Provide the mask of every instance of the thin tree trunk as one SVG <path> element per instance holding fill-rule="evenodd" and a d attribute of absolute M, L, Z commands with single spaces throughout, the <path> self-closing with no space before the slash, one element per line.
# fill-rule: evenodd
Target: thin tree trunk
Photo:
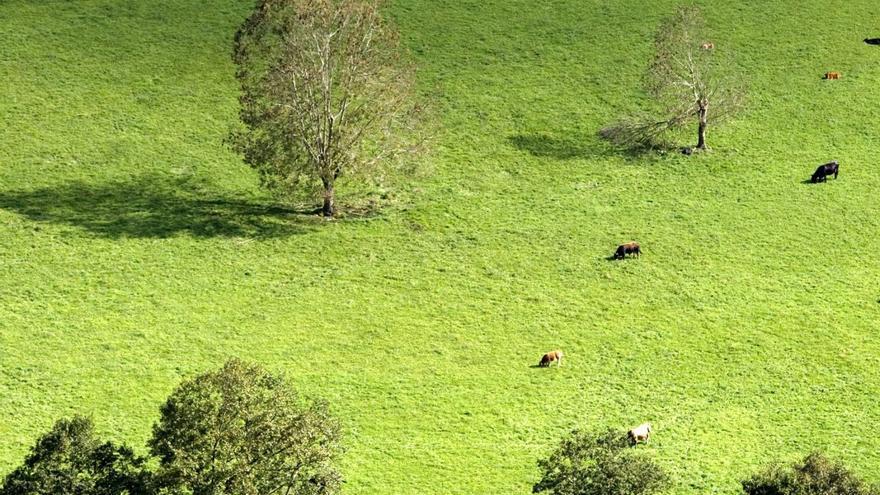
<path fill-rule="evenodd" d="M 333 184 L 325 182 L 324 186 L 323 199 L 322 215 L 326 217 L 333 217 L 336 211 L 335 202 L 335 193 Z"/>
<path fill-rule="evenodd" d="M 708 120 L 707 116 L 708 112 L 708 106 L 704 104 L 701 104 L 698 113 L 699 118 L 698 137 L 698 142 L 696 148 L 700 150 L 704 150 L 708 149 L 706 142 L 706 133 L 708 125 Z"/>

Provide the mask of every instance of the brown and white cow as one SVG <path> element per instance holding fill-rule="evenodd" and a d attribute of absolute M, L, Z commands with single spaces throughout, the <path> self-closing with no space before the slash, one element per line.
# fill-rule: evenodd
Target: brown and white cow
<path fill-rule="evenodd" d="M 628 431 L 627 436 L 631 444 L 634 445 L 641 442 L 647 442 L 652 431 L 651 423 L 647 422 L 635 427 Z"/>
<path fill-rule="evenodd" d="M 561 366 L 563 355 L 562 351 L 556 350 L 547 353 L 543 355 L 539 363 L 539 367 L 546 367 L 550 366 L 552 362 L 556 361 L 558 367 Z"/>

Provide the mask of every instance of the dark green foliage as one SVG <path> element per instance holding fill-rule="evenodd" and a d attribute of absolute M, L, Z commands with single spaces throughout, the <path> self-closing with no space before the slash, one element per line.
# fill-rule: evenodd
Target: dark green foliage
<path fill-rule="evenodd" d="M 42 436 L 34 446 L 22 465 L 9 474 L 4 481 L 0 494 L 6 495 L 134 495 L 146 493 L 149 480 L 149 475 L 144 466 L 145 460 L 135 455 L 131 449 L 125 446 L 118 446 L 110 442 L 102 443 L 96 438 L 91 420 L 82 416 L 57 421 L 51 431 Z"/>
<path fill-rule="evenodd" d="M 297 494 L 334 494 L 341 482 L 341 477 L 332 465 L 340 451 L 340 429 L 336 420 L 331 417 L 326 404 L 319 402 L 306 405 L 284 379 L 257 366 L 231 359 L 220 370 L 203 374 L 180 385 L 171 395 L 161 410 L 161 419 L 155 426 L 149 445 L 153 454 L 159 457 L 158 485 L 168 493 L 191 493 L 201 495 L 259 495 L 272 493 Z"/>
<path fill-rule="evenodd" d="M 667 477 L 660 467 L 636 449 L 630 448 L 626 435 L 613 429 L 601 433 L 576 431 L 562 441 L 561 446 L 548 458 L 537 462 L 543 474 L 542 479 L 532 488 L 535 493 L 546 491 L 554 495 L 647 495 L 661 491 L 668 485 Z"/>
<path fill-rule="evenodd" d="M 854 474 L 841 464 L 830 460 L 820 453 L 812 453 L 801 461 L 789 467 L 785 466 L 774 465 L 742 482 L 743 491 L 748 495 L 878 495 L 878 489 L 867 485 Z"/>

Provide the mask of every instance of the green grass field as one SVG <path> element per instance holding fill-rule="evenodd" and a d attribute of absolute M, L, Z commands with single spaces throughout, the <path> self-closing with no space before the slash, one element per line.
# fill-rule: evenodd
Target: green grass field
<path fill-rule="evenodd" d="M 328 399 L 346 426 L 345 494 L 527 494 L 538 476 L 536 465 L 571 427 L 628 427 L 649 419 L 656 431 L 645 451 L 671 472 L 677 494 L 736 493 L 740 479 L 774 459 L 790 460 L 818 448 L 879 483 L 880 449 L 872 428 L 880 421 L 880 286 L 880 182 L 878 137 L 880 50 L 860 41 L 878 35 L 875 1 L 786 0 L 702 2 L 719 50 L 734 50 L 750 91 L 748 111 L 724 128 L 710 130 L 711 154 L 628 157 L 610 150 L 594 136 L 597 129 L 643 101 L 639 80 L 650 56 L 652 32 L 678 2 L 627 0 L 394 0 L 389 9 L 420 66 L 420 90 L 433 104 L 440 129 L 419 178 L 395 188 L 378 215 L 328 222 L 275 206 L 258 188 L 256 175 L 222 144 L 238 110 L 230 55 L 232 35 L 251 7 L 247 1 L 6 0 L 0 4 L 0 115 L 0 474 L 16 466 L 36 437 L 62 415 L 90 414 L 105 437 L 130 443 L 142 452 L 162 400 L 182 380 L 236 355 L 287 373 L 303 392 Z M 818 164 L 836 158 L 841 162 L 841 179 L 818 185 L 803 184 Z M 635 239 L 645 248 L 641 260 L 606 261 L 618 242 Z M 562 369 L 533 369 L 542 352 L 562 348 L 568 357 Z M 828 69 L 843 72 L 839 82 L 819 79 Z"/>

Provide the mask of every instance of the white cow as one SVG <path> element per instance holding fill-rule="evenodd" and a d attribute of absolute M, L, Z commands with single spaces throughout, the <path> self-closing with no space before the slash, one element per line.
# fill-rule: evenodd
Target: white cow
<path fill-rule="evenodd" d="M 640 442 L 647 442 L 650 435 L 652 431 L 651 424 L 647 422 L 628 430 L 627 436 L 631 443 L 634 445 Z"/>

